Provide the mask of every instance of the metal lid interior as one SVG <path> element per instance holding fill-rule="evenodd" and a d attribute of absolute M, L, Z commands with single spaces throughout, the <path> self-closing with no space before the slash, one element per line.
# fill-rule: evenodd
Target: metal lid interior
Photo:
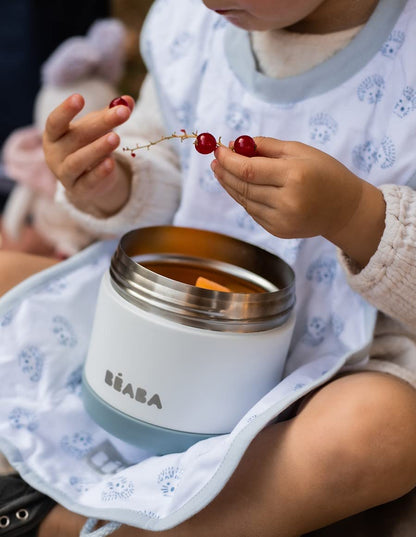
<path fill-rule="evenodd" d="M 185 325 L 219 331 L 238 332 L 255 332 L 269 329 L 283 324 L 291 313 L 295 300 L 295 276 L 293 270 L 283 260 L 269 252 L 240 240 L 221 234 L 198 229 L 168 226 L 155 226 L 131 231 L 122 237 L 111 261 L 110 272 L 113 286 L 120 295 L 140 308 Z M 163 276 L 145 267 L 140 262 L 155 260 L 170 264 L 183 262 L 203 266 L 209 266 L 247 280 L 263 288 L 265 292 L 251 293 L 220 292 L 201 288 Z"/>

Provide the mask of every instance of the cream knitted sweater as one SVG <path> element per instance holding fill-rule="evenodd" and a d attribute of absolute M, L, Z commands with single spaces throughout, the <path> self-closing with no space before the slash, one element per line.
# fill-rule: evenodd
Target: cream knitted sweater
<path fill-rule="evenodd" d="M 394 185 L 385 185 L 381 187 L 386 203 L 385 229 L 378 248 L 366 267 L 361 271 L 340 252 L 339 258 L 352 288 L 380 310 L 369 362 L 358 368 L 382 371 L 401 377 L 416 387 L 416 193 L 411 188 Z M 169 144 L 159 144 L 133 161 L 120 151 L 117 157 L 134 166 L 132 193 L 130 200 L 118 214 L 104 220 L 82 213 L 68 203 L 62 187 L 58 190 L 57 198 L 86 230 L 104 236 L 119 235 L 138 224 L 147 225 L 169 223 L 179 203 L 181 182 L 179 166 L 176 155 Z M 267 75 L 273 77 L 286 77 L 300 73 L 320 63 L 344 47 L 361 28 L 323 35 L 306 35 L 294 34 L 286 31 L 256 32 L 252 33 L 252 46 L 257 58 L 259 69 Z M 158 138 L 165 133 L 159 112 L 153 82 L 149 75 L 142 86 L 140 98 L 130 121 L 119 130 L 124 145 L 134 145 Z M 279 55 L 274 54 L 274 50 L 279 50 Z"/>

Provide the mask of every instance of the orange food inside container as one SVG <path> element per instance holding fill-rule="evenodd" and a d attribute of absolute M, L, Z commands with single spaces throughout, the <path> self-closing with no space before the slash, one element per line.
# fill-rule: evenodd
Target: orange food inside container
<path fill-rule="evenodd" d="M 139 263 L 144 267 L 158 274 L 180 282 L 212 290 L 235 293 L 263 293 L 267 291 L 258 284 L 243 277 L 200 264 L 181 262 L 156 261 L 150 260 Z"/>
<path fill-rule="evenodd" d="M 217 291 L 228 292 L 232 292 L 229 288 L 222 285 L 216 282 L 201 276 L 199 276 L 196 281 L 195 286 L 198 287 L 211 290 Z"/>

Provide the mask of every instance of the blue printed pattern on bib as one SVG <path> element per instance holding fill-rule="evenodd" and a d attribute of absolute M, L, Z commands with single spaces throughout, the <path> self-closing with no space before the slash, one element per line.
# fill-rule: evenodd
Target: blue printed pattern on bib
<path fill-rule="evenodd" d="M 30 381 L 35 382 L 39 382 L 41 378 L 44 360 L 44 355 L 38 347 L 34 345 L 28 345 L 19 352 L 18 356 L 18 360 L 20 368 L 22 372 Z"/>
<path fill-rule="evenodd" d="M 160 490 L 163 496 L 168 497 L 173 496 L 179 483 L 182 476 L 183 472 L 180 468 L 171 466 L 163 469 L 161 473 L 158 476 L 157 482 L 160 487 Z"/>
<path fill-rule="evenodd" d="M 385 85 L 384 78 L 381 76 L 376 74 L 366 77 L 361 83 L 358 88 L 357 93 L 359 100 L 365 102 L 369 104 L 375 104 L 379 102 L 382 98 L 384 94 Z"/>
<path fill-rule="evenodd" d="M 36 430 L 39 424 L 37 415 L 34 412 L 24 408 L 18 407 L 13 409 L 9 415 L 9 419 L 11 427 L 15 429 L 26 429 L 31 432 Z"/>
<path fill-rule="evenodd" d="M 101 495 L 102 499 L 106 502 L 117 500 L 125 500 L 132 496 L 134 492 L 134 483 L 125 477 L 120 477 L 117 479 L 111 480 L 106 483 L 103 491 Z"/>
<path fill-rule="evenodd" d="M 74 433 L 70 435 L 64 435 L 61 441 L 61 447 L 64 452 L 72 457 L 79 459 L 84 457 L 93 447 L 93 437 L 89 432 L 85 431 L 80 431 Z"/>
<path fill-rule="evenodd" d="M 310 137 L 311 141 L 317 142 L 320 144 L 324 145 L 332 139 L 336 134 L 338 129 L 338 125 L 336 121 L 333 117 L 326 113 L 321 112 L 311 117 L 309 122 L 310 128 Z"/>
<path fill-rule="evenodd" d="M 312 262 L 310 266 L 308 267 L 306 275 L 307 280 L 316 282 L 318 284 L 324 284 L 328 285 L 332 284 L 335 278 L 336 273 L 337 269 L 337 264 L 336 259 L 332 257 L 322 256 Z"/>
<path fill-rule="evenodd" d="M 240 134 L 242 132 L 249 132 L 251 125 L 251 113 L 249 109 L 242 106 L 235 102 L 233 102 L 228 105 L 226 112 L 225 120 L 227 125 L 232 129 Z"/>
<path fill-rule="evenodd" d="M 59 344 L 63 346 L 70 347 L 74 347 L 77 343 L 77 339 L 73 329 L 71 325 L 68 320 L 61 316 L 57 315 L 52 320 L 52 330 Z"/>
<path fill-rule="evenodd" d="M 384 44 L 382 48 L 381 53 L 387 58 L 391 59 L 395 58 L 405 41 L 405 33 L 400 30 L 394 30 L 390 35 L 388 39 Z"/>
<path fill-rule="evenodd" d="M 394 112 L 399 118 L 404 118 L 416 109 L 416 90 L 412 87 L 406 86 L 403 91 L 401 96 L 396 103 L 394 107 Z"/>
<path fill-rule="evenodd" d="M 82 368 L 88 346 L 99 282 L 109 263 L 115 244 L 99 243 L 50 270 L 0 304 L 0 338 L 4 371 L 15 383 L 6 383 L 0 395 L 0 446 L 23 475 L 39 483 L 41 489 L 73 509 L 152 530 L 164 530 L 176 525 L 201 509 L 218 494 L 256 434 L 294 402 L 334 376 L 353 352 L 364 360 L 374 327 L 376 311 L 349 288 L 337 260 L 336 248 L 320 238 L 279 239 L 265 232 L 216 182 L 210 170 L 210 159 L 196 153 L 191 142 L 179 146 L 183 172 L 183 197 L 174 224 L 208 228 L 252 242 L 276 254 L 292 265 L 296 272 L 297 318 L 284 378 L 243 416 L 231 433 L 197 443 L 185 452 L 159 457 L 114 438 L 90 420 L 80 399 Z M 413 89 L 416 85 L 416 65 L 413 58 L 416 38 L 412 30 L 416 17 L 416 0 L 410 0 L 407 9 L 368 65 L 338 86 L 303 100 L 266 102 L 242 84 L 230 69 L 223 42 L 230 24 L 205 8 L 199 0 L 156 0 L 142 38 L 143 51 L 157 80 L 168 134 L 180 128 L 211 132 L 226 143 L 241 134 L 271 136 L 310 144 L 342 161 L 349 169 L 376 185 L 388 182 L 403 184 L 414 172 L 413 140 L 407 135 L 416 119 Z"/>

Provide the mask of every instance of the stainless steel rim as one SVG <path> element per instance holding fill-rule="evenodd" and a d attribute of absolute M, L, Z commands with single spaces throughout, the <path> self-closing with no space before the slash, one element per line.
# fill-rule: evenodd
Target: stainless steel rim
<path fill-rule="evenodd" d="M 122 237 L 111 261 L 110 273 L 112 285 L 118 293 L 131 303 L 146 311 L 151 312 L 184 325 L 220 331 L 237 332 L 256 332 L 282 325 L 289 318 L 295 302 L 294 271 L 281 259 L 271 253 L 239 240 L 217 233 L 189 228 L 166 226 L 156 226 L 131 231 Z M 148 260 L 209 266 L 242 278 L 264 288 L 264 293 L 227 293 L 203 289 L 162 276 L 140 264 Z"/>

